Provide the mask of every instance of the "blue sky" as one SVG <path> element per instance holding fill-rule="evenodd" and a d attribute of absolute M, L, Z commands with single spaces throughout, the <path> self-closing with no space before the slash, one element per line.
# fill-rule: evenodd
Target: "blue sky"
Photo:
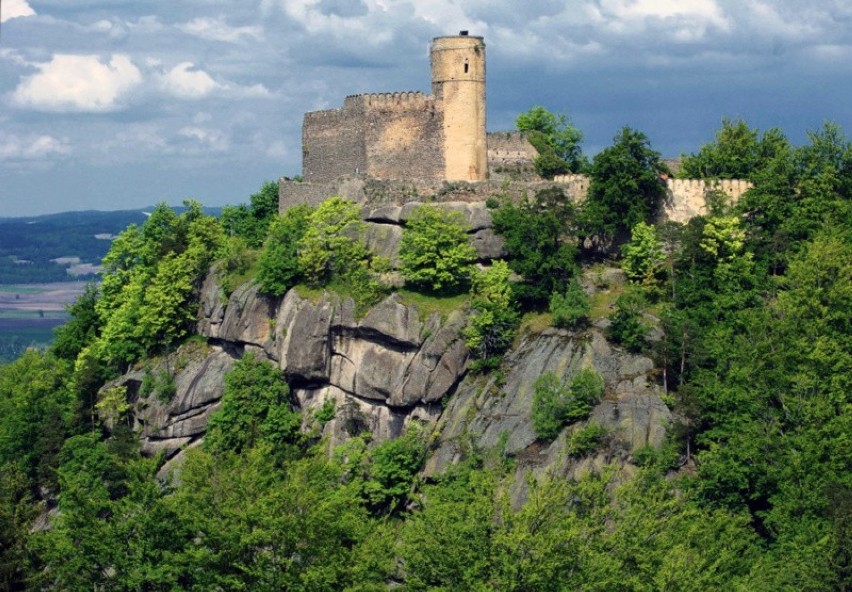
<path fill-rule="evenodd" d="M 177 204 L 190 197 L 212 206 L 244 202 L 264 181 L 301 172 L 301 116 L 307 111 L 340 106 L 346 94 L 429 89 L 428 45 L 432 37 L 466 30 L 486 38 L 488 65 L 488 126 L 491 131 L 512 129 L 515 115 L 537 104 L 568 115 L 585 134 L 584 150 L 591 156 L 608 145 L 624 124 L 642 130 L 665 157 L 692 151 L 712 138 L 723 117 L 742 118 L 761 131 L 777 125 L 797 144 L 826 120 L 836 121 L 852 137 L 852 0 L 479 0 L 0 0 L 0 217 L 89 209 L 134 209 L 162 201 Z"/>

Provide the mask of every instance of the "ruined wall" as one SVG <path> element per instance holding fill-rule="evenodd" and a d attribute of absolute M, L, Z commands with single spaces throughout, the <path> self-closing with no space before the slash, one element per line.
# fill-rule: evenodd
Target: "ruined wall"
<path fill-rule="evenodd" d="M 523 181 L 491 180 L 477 183 L 455 182 L 410 178 L 403 180 L 384 180 L 368 178 L 342 178 L 329 183 L 302 183 L 286 180 L 280 182 L 279 209 L 282 213 L 293 205 L 302 204 L 317 205 L 331 196 L 340 196 L 360 204 L 380 204 L 401 205 L 413 201 L 436 202 L 458 202 L 481 203 L 490 199 L 518 201 L 535 195 L 537 191 L 550 187 L 559 187 L 577 203 L 586 199 L 590 184 L 590 178 L 584 175 L 559 175 L 552 181 Z M 754 184 L 741 180 L 722 180 L 710 182 L 701 180 L 667 179 L 666 184 L 667 193 L 662 208 L 660 219 L 686 223 L 690 218 L 707 213 L 707 196 L 710 191 L 720 191 L 727 195 L 731 202 L 735 202 Z"/>
<path fill-rule="evenodd" d="M 367 164 L 366 173 L 371 177 L 383 179 L 401 179 L 410 178 L 437 179 L 443 177 L 444 163 L 441 142 L 442 125 L 441 116 L 436 110 L 433 97 L 416 92 L 361 95 L 350 100 L 361 102 L 360 110 L 365 114 L 363 129 Z"/>
<path fill-rule="evenodd" d="M 346 175 L 351 175 L 366 171 L 367 167 L 366 147 L 364 141 L 364 113 L 361 103 L 346 98 L 343 108 L 306 113 L 303 122 L 302 146 L 303 154 L 303 177 L 306 182 L 325 182 Z"/>
<path fill-rule="evenodd" d="M 344 176 L 368 175 L 379 178 L 442 178 L 444 169 L 442 149 L 442 120 L 433 98 L 418 92 L 399 92 L 348 96 L 345 100 L 343 107 L 338 109 L 306 113 L 303 125 L 303 179 L 310 182 L 329 182 Z"/>
<path fill-rule="evenodd" d="M 498 172 L 502 169 L 511 168 L 531 167 L 535 158 L 538 154 L 537 150 L 531 145 L 522 132 L 512 131 L 508 132 L 491 132 L 487 134 L 487 152 L 489 172 Z"/>

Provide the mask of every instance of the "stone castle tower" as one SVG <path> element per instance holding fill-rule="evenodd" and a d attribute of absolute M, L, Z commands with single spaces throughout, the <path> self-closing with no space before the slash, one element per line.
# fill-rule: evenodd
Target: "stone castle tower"
<path fill-rule="evenodd" d="M 434 38 L 431 50 L 432 88 L 438 110 L 443 113 L 443 144 L 445 165 L 444 180 L 480 181 L 487 178 L 486 114 L 486 71 L 485 46 L 482 37 L 468 36 L 465 30 L 460 35 Z"/>
<path fill-rule="evenodd" d="M 400 92 L 354 95 L 346 97 L 342 108 L 305 113 L 303 127 L 303 179 L 312 183 L 329 183 L 348 177 L 363 177 L 388 180 L 413 179 L 428 181 L 484 181 L 488 174 L 488 154 L 486 134 L 485 46 L 482 37 L 472 36 L 463 31 L 459 35 L 434 38 L 431 46 L 432 95 L 419 92 Z"/>

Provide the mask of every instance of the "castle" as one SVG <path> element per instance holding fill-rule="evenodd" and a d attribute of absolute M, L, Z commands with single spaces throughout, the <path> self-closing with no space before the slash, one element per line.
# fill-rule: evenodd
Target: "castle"
<path fill-rule="evenodd" d="M 485 46 L 482 37 L 469 36 L 465 30 L 460 35 L 434 38 L 431 49 L 432 95 L 416 92 L 404 92 L 348 96 L 342 108 L 308 113 L 304 116 L 303 135 L 303 180 L 310 182 L 330 182 L 348 175 L 362 175 L 379 179 L 398 179 L 413 178 L 455 181 L 481 181 L 487 178 L 485 77 Z"/>
<path fill-rule="evenodd" d="M 484 39 L 462 30 L 458 35 L 433 38 L 430 52 L 432 93 L 428 95 L 416 91 L 353 95 L 346 97 L 341 108 L 305 113 L 302 134 L 303 169 L 301 181 L 282 179 L 279 186 L 279 210 L 283 211 L 295 204 L 317 205 L 331 196 L 339 196 L 360 203 L 402 203 L 425 200 L 483 202 L 492 197 L 520 198 L 546 186 L 558 185 L 577 201 L 585 199 L 590 179 L 577 175 L 569 175 L 549 181 L 528 178 L 520 182 L 503 173 L 507 170 L 530 170 L 537 151 L 520 132 L 486 132 L 486 54 Z M 734 201 L 751 185 L 743 181 L 722 181 L 712 186 L 700 180 L 668 179 L 667 184 L 669 199 L 662 212 L 665 218 L 684 221 L 704 210 L 704 194 L 710 189 L 721 189 Z"/>

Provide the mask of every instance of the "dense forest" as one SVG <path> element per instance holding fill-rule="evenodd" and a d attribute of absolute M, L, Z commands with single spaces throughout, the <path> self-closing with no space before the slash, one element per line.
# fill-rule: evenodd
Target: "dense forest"
<path fill-rule="evenodd" d="M 582 286 L 584 269 L 604 259 L 622 268 L 630 282 L 608 308 L 607 338 L 620 347 L 653 357 L 665 402 L 677 418 L 663 447 L 634 450 L 627 466 L 598 465 L 569 479 L 554 474 L 528 479 L 529 494 L 520 505 L 511 501 L 518 459 L 497 449 L 470 449 L 449 471 L 426 479 L 421 473 L 434 436 L 415 424 L 397 439 L 379 441 L 366 431 L 334 447 L 320 435 L 333 407 L 304 418 L 281 371 L 258 355 L 246 354 L 226 376 L 224 396 L 201 445 L 189 450 L 173 477 L 159 473 L 165 458 L 141 456 L 125 391 L 110 380 L 193 341 L 199 290 L 212 265 L 227 292 L 253 278 L 268 295 L 279 296 L 291 289 L 334 290 L 366 309 L 395 288 L 387 280 L 390 264 L 359 241 L 358 206 L 335 197 L 315 208 L 295 207 L 278 216 L 276 185 L 268 183 L 244 205 L 226 208 L 217 220 L 192 201 L 179 213 L 161 204 L 142 225 L 129 227 L 111 244 L 100 289 L 91 288 L 74 304 L 52 347 L 0 367 L 0 588 L 7 590 L 636 590 L 851 590 L 852 578 L 852 144 L 837 125 L 825 124 L 797 148 L 777 129 L 761 132 L 740 121 L 725 121 L 714 139 L 683 159 L 682 176 L 749 179 L 755 186 L 733 205 L 721 194 L 709 194 L 707 213 L 682 224 L 656 222 L 668 170 L 643 133 L 626 127 L 590 162 L 577 150 L 581 136 L 562 119 L 534 109 L 518 123 L 538 134 L 541 173 L 582 169 L 592 176 L 588 199 L 577 205 L 556 187 L 516 202 L 496 200 L 488 204 L 509 256 L 479 271 L 461 219 L 430 204 L 419 209 L 404 228 L 399 267 L 407 291 L 466 310 L 470 373 L 497 377 L 517 332 L 535 320 L 582 336 L 595 313 Z M 532 422 L 543 443 L 588 417 L 603 393 L 599 375 L 589 371 L 565 385 L 546 375 L 537 380 Z M 578 461 L 608 442 L 600 427 L 590 422 L 571 432 L 570 452 Z M 144 392 L 168 400 L 174 387 L 168 375 L 152 377 Z"/>

